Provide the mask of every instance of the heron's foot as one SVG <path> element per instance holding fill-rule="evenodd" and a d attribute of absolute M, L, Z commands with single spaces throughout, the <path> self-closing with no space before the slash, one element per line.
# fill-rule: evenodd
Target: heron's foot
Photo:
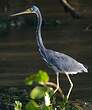
<path fill-rule="evenodd" d="M 58 91 L 62 97 L 63 100 L 64 98 L 65 97 L 61 88 L 60 86 L 59 89 L 58 89 L 56 84 L 52 82 L 47 82 L 46 85 L 51 86 L 54 88 L 57 88 L 55 89 L 53 94 L 54 94 Z"/>

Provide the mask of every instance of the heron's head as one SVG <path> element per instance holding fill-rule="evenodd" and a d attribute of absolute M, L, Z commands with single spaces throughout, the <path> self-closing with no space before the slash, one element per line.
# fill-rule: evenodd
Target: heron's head
<path fill-rule="evenodd" d="M 24 11 L 19 13 L 13 14 L 10 16 L 15 16 L 25 14 L 37 13 L 38 10 L 39 12 L 39 10 L 37 6 L 32 6 L 32 7 Z"/>

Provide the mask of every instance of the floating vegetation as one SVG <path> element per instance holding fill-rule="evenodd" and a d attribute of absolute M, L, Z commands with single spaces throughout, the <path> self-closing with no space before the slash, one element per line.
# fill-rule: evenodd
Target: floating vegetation
<path fill-rule="evenodd" d="M 0 110 L 91 110 L 92 108 L 92 107 L 91 103 L 89 103 L 79 100 L 72 101 L 68 101 L 67 98 L 62 96 L 62 91 L 60 88 L 57 94 L 55 93 L 54 95 L 54 90 L 56 86 L 55 85 L 53 82 L 49 82 L 49 77 L 47 72 L 40 70 L 38 72 L 30 75 L 25 79 L 25 82 L 26 86 L 24 87 L 8 87 L 0 88 Z"/>

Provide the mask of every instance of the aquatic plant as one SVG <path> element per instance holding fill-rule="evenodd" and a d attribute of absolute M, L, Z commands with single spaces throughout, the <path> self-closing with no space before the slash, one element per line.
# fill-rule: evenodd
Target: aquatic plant
<path fill-rule="evenodd" d="M 6 87 L 0 88 L 0 110 L 91 110 L 91 108 L 92 108 L 90 103 L 87 103 L 79 100 L 71 101 L 67 101 L 67 98 L 64 96 L 63 98 L 62 89 L 60 88 L 57 93 L 54 94 L 54 89 L 56 88 L 56 84 L 52 82 L 50 82 L 50 79 L 47 72 L 40 70 L 37 73 L 31 74 L 26 78 L 25 77 L 25 82 L 26 86 L 24 87 Z"/>
<path fill-rule="evenodd" d="M 32 75 L 32 74 L 25 79 L 26 86 L 27 85 L 31 87 L 30 96 L 30 101 L 27 103 L 25 108 L 27 109 L 25 110 L 33 110 L 31 109 L 36 110 L 83 110 L 79 108 L 82 108 L 77 106 L 73 104 L 71 104 L 73 103 L 67 100 L 66 96 L 63 95 L 62 90 L 63 89 L 59 88 L 59 92 L 58 93 L 60 94 L 54 94 L 54 90 L 56 86 L 55 87 L 55 83 L 51 82 L 49 82 L 49 77 L 47 72 L 40 70 L 38 72 Z"/>

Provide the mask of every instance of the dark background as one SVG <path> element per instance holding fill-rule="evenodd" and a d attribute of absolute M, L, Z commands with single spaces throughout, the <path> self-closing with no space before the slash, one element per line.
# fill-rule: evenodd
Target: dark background
<path fill-rule="evenodd" d="M 47 71 L 50 75 L 52 81 L 56 81 L 56 74 L 44 63 L 39 54 L 37 48 L 35 37 L 36 19 L 34 15 L 31 15 L 15 17 L 12 18 L 8 15 L 18 12 L 20 12 L 28 8 L 33 4 L 37 5 L 40 9 L 42 13 L 43 17 L 42 35 L 44 43 L 46 47 L 69 55 L 76 59 L 80 62 L 88 66 L 89 73 L 82 73 L 72 76 L 71 77 L 74 83 L 74 87 L 72 95 L 72 97 L 84 98 L 85 99 L 87 98 L 92 99 L 92 62 L 92 23 L 92 1 L 90 0 L 71 0 L 70 2 L 73 7 L 78 11 L 79 11 L 81 15 L 81 19 L 73 19 L 69 13 L 65 13 L 65 12 L 62 6 L 59 1 L 60 0 L 4 0 L 0 1 L 0 15 L 3 20 L 4 17 L 5 21 L 0 22 L 0 27 L 1 31 L 0 36 L 0 86 L 24 86 L 24 78 L 33 73 L 36 73 L 39 69 Z M 63 87 L 64 90 L 68 90 L 68 83 L 67 79 L 65 75 L 61 74 L 60 77 L 60 82 Z M 4 23 L 3 24 L 8 22 L 9 25 L 4 25 L 2 28 L 2 22 Z"/>

